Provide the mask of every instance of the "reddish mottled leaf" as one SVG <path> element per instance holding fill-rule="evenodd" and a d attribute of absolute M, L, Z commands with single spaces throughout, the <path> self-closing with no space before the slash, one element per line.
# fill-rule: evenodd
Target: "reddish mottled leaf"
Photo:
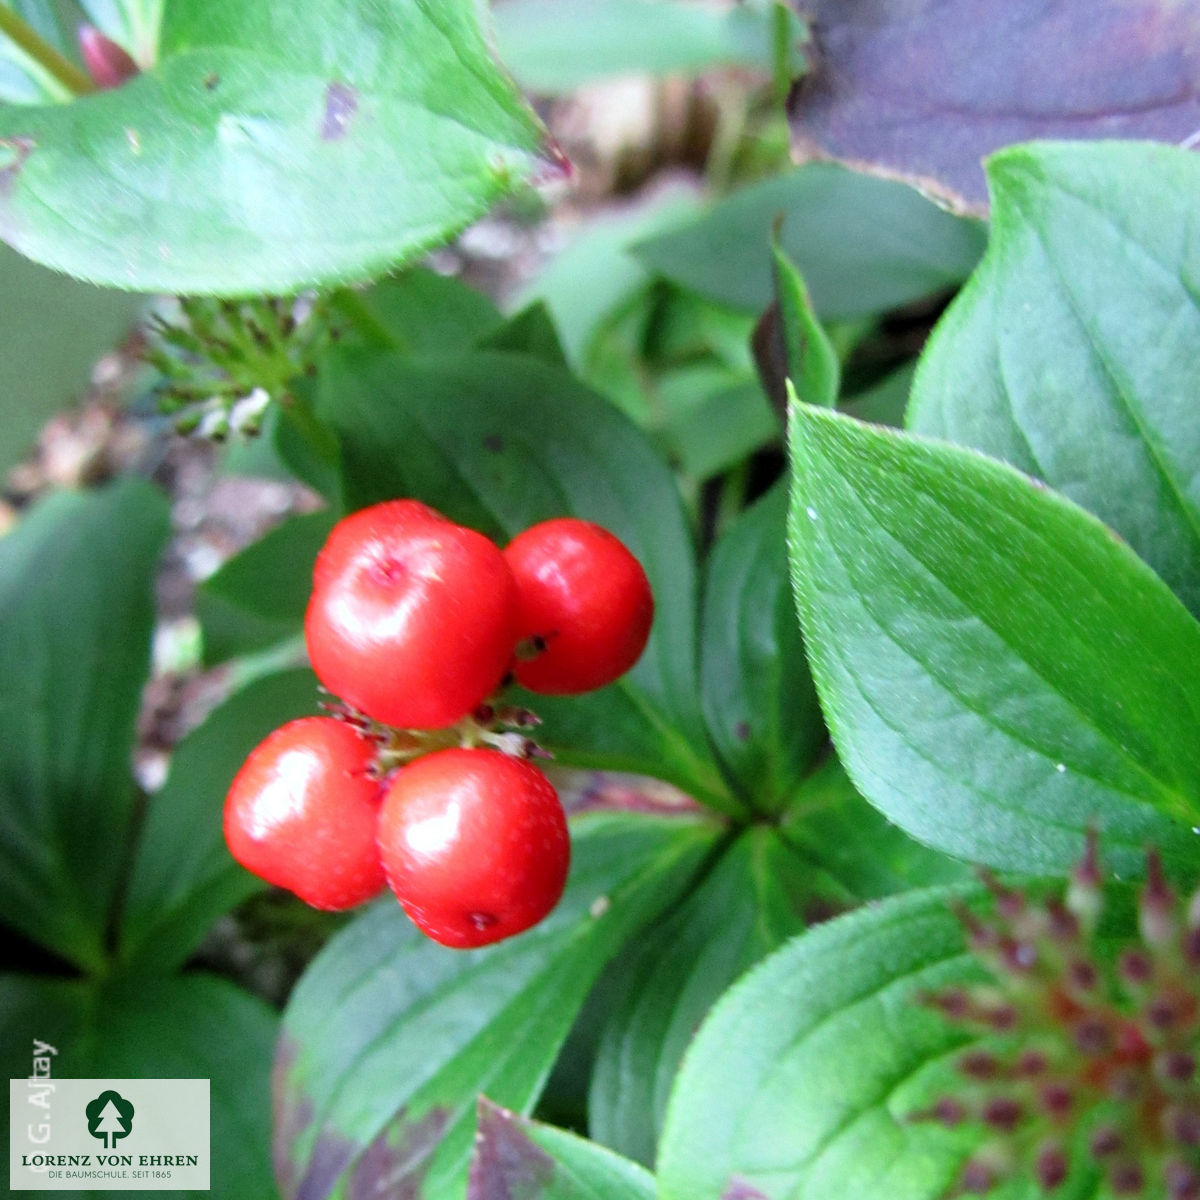
<path fill-rule="evenodd" d="M 541 1196 L 548 1190 L 554 1175 L 554 1160 L 533 1142 L 522 1127 L 524 1123 L 514 1114 L 481 1098 L 478 1110 L 478 1129 L 473 1159 L 470 1167 L 468 1200 L 507 1200 L 516 1192 Z"/>
<path fill-rule="evenodd" d="M 474 1147 L 476 1098 L 485 1090 L 514 1111 L 531 1107 L 595 977 L 631 936 L 678 900 L 711 849 L 717 826 L 688 815 L 656 817 L 641 813 L 597 812 L 575 817 L 572 872 L 562 904 L 545 922 L 520 936 L 474 952 L 450 951 L 423 938 L 390 899 L 384 899 L 342 930 L 311 965 L 289 1002 L 274 1069 L 275 1167 L 280 1194 L 288 1200 L 402 1200 L 462 1200 Z"/>
<path fill-rule="evenodd" d="M 1020 0 L 917 0 L 901 5 L 884 0 L 809 0 L 817 48 L 815 68 L 793 100 L 793 132 L 800 149 L 866 165 L 881 172 L 916 179 L 957 206 L 982 211 L 987 201 L 981 158 L 1006 144 L 1041 138 L 1145 138 L 1182 143 L 1200 129 L 1200 7 L 1171 0 Z"/>
<path fill-rule="evenodd" d="M 653 1200 L 654 1178 L 642 1168 L 599 1145 L 549 1125 L 531 1121 L 480 1097 L 478 1108 L 478 1130 L 470 1170 L 467 1200 Z"/>

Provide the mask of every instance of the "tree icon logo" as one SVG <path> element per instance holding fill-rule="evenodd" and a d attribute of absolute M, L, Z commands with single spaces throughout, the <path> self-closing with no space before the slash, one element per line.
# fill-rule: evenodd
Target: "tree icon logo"
<path fill-rule="evenodd" d="M 113 1150 L 116 1141 L 129 1135 L 132 1129 L 135 1106 L 114 1090 L 106 1090 L 85 1106 L 89 1134 L 104 1141 L 105 1149 Z"/>

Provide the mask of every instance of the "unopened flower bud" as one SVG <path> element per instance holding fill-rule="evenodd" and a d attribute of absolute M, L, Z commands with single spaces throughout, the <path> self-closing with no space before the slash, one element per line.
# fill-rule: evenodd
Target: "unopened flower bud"
<path fill-rule="evenodd" d="M 1147 854 L 1147 879 L 1139 897 L 1139 927 L 1143 940 L 1151 947 L 1165 946 L 1175 938 L 1178 932 L 1175 911 L 1175 897 L 1163 874 L 1161 857 L 1157 851 L 1152 849 Z"/>
<path fill-rule="evenodd" d="M 1145 1184 L 1144 1171 L 1138 1162 L 1126 1161 L 1114 1165 L 1109 1174 L 1109 1184 L 1114 1196 L 1137 1196 L 1142 1194 Z"/>
<path fill-rule="evenodd" d="M 998 1182 L 998 1175 L 994 1168 L 986 1162 L 978 1160 L 970 1160 L 964 1165 L 960 1178 L 958 1189 L 962 1194 L 985 1194 Z"/>
<path fill-rule="evenodd" d="M 1196 1063 L 1194 1055 L 1183 1051 L 1164 1051 L 1155 1058 L 1155 1069 L 1160 1078 L 1173 1083 L 1184 1084 L 1191 1082 L 1195 1075 Z"/>
<path fill-rule="evenodd" d="M 1200 1200 L 1200 1175 L 1195 1168 L 1181 1160 L 1175 1159 L 1167 1162 L 1164 1166 L 1163 1175 L 1168 1200 Z"/>
<path fill-rule="evenodd" d="M 1118 960 L 1118 970 L 1125 981 L 1136 986 L 1146 985 L 1153 979 L 1153 963 L 1149 956 L 1143 951 L 1139 949 L 1129 949 L 1122 952 Z"/>
<path fill-rule="evenodd" d="M 1011 1132 L 1018 1126 L 1024 1115 L 1024 1109 L 1018 1101 L 1010 1097 L 997 1097 L 987 1102 L 983 1110 L 983 1119 L 985 1123 L 1001 1132 Z"/>
<path fill-rule="evenodd" d="M 1099 1159 L 1110 1157 L 1117 1153 L 1123 1145 L 1120 1132 L 1111 1125 L 1103 1125 L 1094 1131 L 1089 1142 L 1089 1148 L 1092 1155 Z"/>
<path fill-rule="evenodd" d="M 1065 902 L 1068 909 L 1078 920 L 1083 931 L 1089 933 L 1094 929 L 1100 915 L 1103 903 L 1101 874 L 1099 865 L 1098 838 L 1095 828 L 1087 831 L 1084 857 L 1072 871 Z"/>
<path fill-rule="evenodd" d="M 139 73 L 138 65 L 122 47 L 91 25 L 85 24 L 78 28 L 78 43 L 85 68 L 98 88 L 104 90 L 118 87 Z"/>
<path fill-rule="evenodd" d="M 1069 1169 L 1067 1157 L 1061 1145 L 1051 1142 L 1043 1146 L 1038 1152 L 1035 1162 L 1035 1175 L 1040 1186 L 1047 1191 L 1051 1191 L 1061 1185 L 1066 1179 Z"/>

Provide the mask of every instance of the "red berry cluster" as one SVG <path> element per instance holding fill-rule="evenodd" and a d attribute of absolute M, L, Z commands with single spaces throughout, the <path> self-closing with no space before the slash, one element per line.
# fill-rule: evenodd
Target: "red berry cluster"
<path fill-rule="evenodd" d="M 1003 1035 L 993 1048 L 968 1050 L 957 1060 L 963 1088 L 915 1116 L 950 1126 L 979 1121 L 991 1136 L 964 1165 L 951 1196 L 982 1194 L 1023 1173 L 1049 1194 L 1085 1174 L 1104 1176 L 1111 1196 L 1200 1200 L 1200 1083 L 1196 1072 L 1200 1047 L 1200 891 L 1182 906 L 1164 879 L 1157 853 L 1149 853 L 1147 879 L 1139 898 L 1140 943 L 1126 947 L 1112 962 L 1095 935 L 1104 900 L 1094 835 L 1064 898 L 1040 902 L 985 875 L 997 908 L 992 920 L 959 910 L 971 951 L 993 976 L 989 984 L 954 987 L 923 997 L 950 1021 L 976 1031 Z"/>
<path fill-rule="evenodd" d="M 501 550 L 485 537 L 412 500 L 397 500 L 359 511 L 336 525 L 317 560 L 304 630 L 312 665 L 323 685 L 344 701 L 330 706 L 335 715 L 294 720 L 273 733 L 252 752 L 231 786 L 225 805 L 225 836 L 231 852 L 248 869 L 321 909 L 349 908 L 375 896 L 387 882 L 417 927 L 443 945 L 474 948 L 519 933 L 546 917 L 562 894 L 570 858 L 566 821 L 555 788 L 530 758 L 543 755 L 524 731 L 538 722 L 530 711 L 501 704 L 495 697 L 512 678 L 540 694 L 575 694 L 607 685 L 629 669 L 643 652 L 653 616 L 653 598 L 642 566 L 616 537 L 596 524 L 566 517 L 534 525 Z"/>

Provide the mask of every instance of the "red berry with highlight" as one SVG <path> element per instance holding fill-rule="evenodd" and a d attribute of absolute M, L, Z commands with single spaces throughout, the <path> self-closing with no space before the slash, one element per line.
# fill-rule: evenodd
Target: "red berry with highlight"
<path fill-rule="evenodd" d="M 497 687 L 508 668 L 516 638 L 517 592 L 511 573 L 498 547 L 480 534 L 453 523 L 418 502 L 404 500 L 386 503 L 353 514 L 336 525 L 318 557 L 304 631 L 313 668 L 326 687 L 375 720 L 400 728 L 431 729 L 451 725 L 476 708 Z"/>
<path fill-rule="evenodd" d="M 473 948 L 496 942 L 525 930 L 546 917 L 561 897 L 569 867 L 570 845 L 564 813 L 554 787 L 536 766 L 491 749 L 449 749 L 428 755 L 399 770 L 387 788 L 379 825 L 379 847 L 389 885 L 413 922 L 432 939 L 451 948 Z"/>
<path fill-rule="evenodd" d="M 317 909 L 338 910 L 353 907 L 375 896 L 385 885 L 376 840 L 382 786 L 370 773 L 375 748 L 347 725 L 329 718 L 313 717 L 292 721 L 273 732 L 250 755 L 235 778 L 227 796 L 224 813 L 225 837 L 232 856 L 250 871 L 273 884 L 288 889 Z"/>
<path fill-rule="evenodd" d="M 516 537 L 504 552 L 516 580 L 520 598 L 519 639 L 536 644 L 533 657 L 516 662 L 516 676 L 523 686 L 543 694 L 577 694 L 608 685 L 632 667 L 644 650 L 653 620 L 654 604 L 650 584 L 639 562 L 617 537 L 598 525 L 573 518 L 561 518 L 537 524 Z"/>

